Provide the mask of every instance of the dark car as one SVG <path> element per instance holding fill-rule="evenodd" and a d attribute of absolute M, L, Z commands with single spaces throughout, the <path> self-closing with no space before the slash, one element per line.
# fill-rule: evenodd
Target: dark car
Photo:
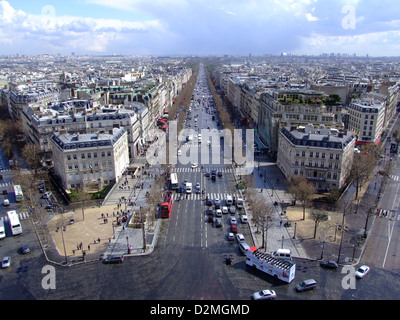
<path fill-rule="evenodd" d="M 8 194 L 7 190 L 3 190 L 3 195 L 7 195 Z"/>
<path fill-rule="evenodd" d="M 184 191 L 184 189 L 181 185 L 178 190 L 178 193 L 183 193 Z"/>
<path fill-rule="evenodd" d="M 121 255 L 122 256 L 117 255 L 119 256 L 110 256 L 105 259 L 104 258 L 104 263 L 107 264 L 112 264 L 123 263 L 124 259 L 125 258 Z"/>
<path fill-rule="evenodd" d="M 25 245 L 23 246 L 18 250 L 23 254 L 31 253 L 30 252 L 30 250 L 28 246 Z"/>
<path fill-rule="evenodd" d="M 214 215 L 214 210 L 212 208 L 208 208 L 206 212 L 207 212 L 207 215 L 212 215 L 210 216 Z"/>
<path fill-rule="evenodd" d="M 217 175 L 219 176 L 217 177 L 222 177 L 222 171 L 218 171 Z"/>
<path fill-rule="evenodd" d="M 211 199 L 207 199 L 206 201 L 206 205 L 208 206 L 212 206 L 213 205 L 213 201 Z"/>
<path fill-rule="evenodd" d="M 206 172 L 205 175 L 206 177 L 210 177 L 210 172 Z"/>
<path fill-rule="evenodd" d="M 222 219 L 221 218 L 217 218 L 215 219 L 216 225 L 217 228 L 222 227 Z"/>
<path fill-rule="evenodd" d="M 320 264 L 321 267 L 329 269 L 336 269 L 338 268 L 338 264 L 335 261 L 331 260 L 324 260 L 326 261 L 322 261 Z"/>

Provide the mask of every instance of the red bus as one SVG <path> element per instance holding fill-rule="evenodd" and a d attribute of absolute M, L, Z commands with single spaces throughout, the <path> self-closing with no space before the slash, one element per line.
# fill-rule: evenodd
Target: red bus
<path fill-rule="evenodd" d="M 165 195 L 163 203 L 161 205 L 161 217 L 164 218 L 169 218 L 172 210 L 173 204 L 173 191 L 167 191 Z"/>

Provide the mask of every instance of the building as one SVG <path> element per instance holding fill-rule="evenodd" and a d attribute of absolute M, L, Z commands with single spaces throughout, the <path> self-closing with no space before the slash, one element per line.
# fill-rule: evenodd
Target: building
<path fill-rule="evenodd" d="M 312 124 L 317 127 L 320 126 L 337 128 L 341 129 L 344 127 L 342 119 L 343 115 L 342 105 L 327 106 L 322 101 L 328 97 L 326 94 L 302 88 L 304 89 L 269 89 L 262 93 L 260 97 L 260 108 L 258 114 L 258 132 L 262 141 L 270 150 L 275 155 L 278 149 L 278 143 L 281 129 L 286 126 L 305 126 Z"/>
<path fill-rule="evenodd" d="M 385 128 L 386 100 L 386 96 L 375 93 L 370 93 L 368 94 L 363 94 L 360 99 L 354 99 L 348 107 L 349 119 L 348 129 L 353 132 L 357 138 L 357 144 L 378 144 Z"/>
<path fill-rule="evenodd" d="M 128 136 L 127 131 L 123 128 L 114 128 L 107 131 L 98 131 L 97 133 L 81 134 L 69 134 L 65 132 L 55 133 L 51 139 L 51 146 L 53 154 L 54 168 L 55 172 L 60 178 L 62 184 L 66 190 L 83 188 L 84 192 L 95 192 L 114 182 L 118 182 L 122 177 L 125 170 L 129 164 L 128 143 Z"/>
<path fill-rule="evenodd" d="M 280 132 L 277 163 L 278 166 L 286 178 L 298 175 L 306 176 L 317 190 L 329 190 L 333 188 L 342 188 L 346 181 L 349 175 L 353 161 L 355 144 L 355 138 L 352 132 L 348 131 L 339 131 L 338 129 L 321 127 L 316 129 L 312 124 L 307 126 L 291 127 L 284 127 Z"/>

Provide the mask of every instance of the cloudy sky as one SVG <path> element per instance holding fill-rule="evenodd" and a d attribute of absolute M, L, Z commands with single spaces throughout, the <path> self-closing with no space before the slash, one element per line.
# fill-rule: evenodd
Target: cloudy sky
<path fill-rule="evenodd" d="M 255 55 L 288 53 L 318 55 L 322 53 L 343 53 L 376 56 L 400 56 L 400 1 L 391 0 L 234 0 L 38 0 L 9 0 L 0 2 L 0 55 L 17 53 L 24 54 L 59 53 L 94 54 L 153 55 L 196 54 L 224 54 Z"/>

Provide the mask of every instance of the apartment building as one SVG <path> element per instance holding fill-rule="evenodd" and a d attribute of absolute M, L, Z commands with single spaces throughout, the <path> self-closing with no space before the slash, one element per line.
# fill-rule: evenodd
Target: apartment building
<path fill-rule="evenodd" d="M 317 190 L 329 190 L 333 188 L 342 188 L 348 178 L 353 161 L 355 144 L 355 138 L 352 132 L 348 131 L 343 131 L 333 128 L 326 128 L 323 126 L 317 128 L 312 125 L 293 127 L 288 126 L 283 128 L 280 132 L 278 151 L 277 164 L 280 169 L 286 178 L 298 175 L 306 176 Z"/>
<path fill-rule="evenodd" d="M 263 143 L 267 145 L 272 153 L 276 154 L 278 150 L 278 142 L 281 129 L 286 126 L 306 126 L 311 123 L 316 126 L 333 127 L 341 129 L 344 128 L 342 120 L 343 112 L 341 105 L 331 106 L 326 106 L 322 101 L 328 97 L 326 94 L 303 88 L 291 90 L 285 89 L 269 89 L 262 93 L 260 97 L 260 108 L 258 114 L 258 132 Z"/>
<path fill-rule="evenodd" d="M 63 187 L 67 190 L 82 188 L 87 192 L 94 192 L 100 190 L 105 186 L 115 181 L 117 182 L 121 179 L 126 168 L 129 164 L 128 143 L 128 138 L 127 131 L 123 128 L 114 128 L 107 131 L 105 130 L 87 134 L 69 134 L 64 131 L 54 134 L 51 141 L 55 173 L 60 177 Z"/>
<path fill-rule="evenodd" d="M 143 103 L 133 103 L 128 106 L 105 106 L 96 110 L 89 109 L 91 105 L 90 101 L 75 101 L 69 103 L 63 102 L 62 106 L 56 105 L 41 112 L 29 111 L 23 120 L 24 130 L 28 139 L 33 143 L 37 143 L 42 151 L 50 156 L 51 152 L 51 148 L 50 141 L 54 133 L 64 131 L 73 134 L 80 133 L 80 134 L 97 132 L 103 130 L 110 130 L 116 127 L 124 127 L 128 136 L 128 150 L 130 158 L 134 158 L 142 152 L 145 141 L 144 136 L 147 132 L 149 123 L 147 108 Z"/>
<path fill-rule="evenodd" d="M 349 115 L 349 125 L 348 129 L 353 132 L 357 138 L 357 144 L 375 144 L 379 143 L 382 134 L 385 128 L 384 123 L 385 125 L 386 101 L 385 96 L 374 93 L 362 94 L 361 98 L 353 100 L 347 108 Z"/>

